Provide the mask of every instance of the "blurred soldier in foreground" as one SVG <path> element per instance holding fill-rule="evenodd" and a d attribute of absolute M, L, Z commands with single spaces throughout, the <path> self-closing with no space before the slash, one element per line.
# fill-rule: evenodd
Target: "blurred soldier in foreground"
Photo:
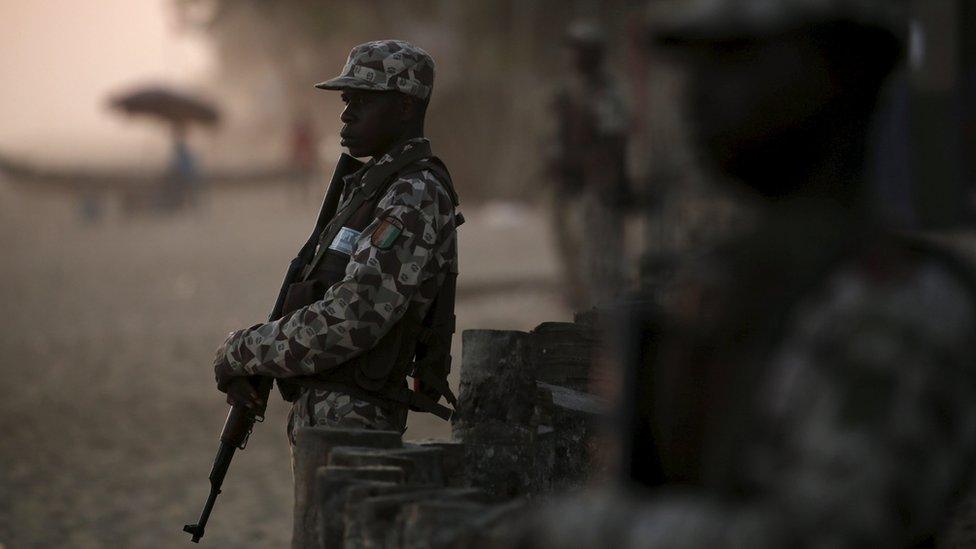
<path fill-rule="evenodd" d="M 624 224 L 622 205 L 626 197 L 625 162 L 627 115 L 617 84 L 605 66 L 606 39 L 599 28 L 588 22 L 579 22 L 568 27 L 567 38 L 572 55 L 573 71 L 554 98 L 554 115 L 557 121 L 556 154 L 551 160 L 550 171 L 555 180 L 552 205 L 553 227 L 568 287 L 571 305 L 581 309 L 608 302 L 619 292 L 623 280 Z"/>
<path fill-rule="evenodd" d="M 638 376 L 635 433 L 624 467 L 628 493 L 597 493 L 552 505 L 527 532 L 528 547 L 894 547 L 931 544 L 957 493 L 967 485 L 976 451 L 976 280 L 964 257 L 931 240 L 894 235 L 868 218 L 863 167 L 869 123 L 881 85 L 902 54 L 903 34 L 898 2 L 887 0 L 719 0 L 684 2 L 702 9 L 684 18 L 657 20 L 654 37 L 680 55 L 691 73 L 690 105 L 699 145 L 723 177 L 741 183 L 757 201 L 762 214 L 755 230 L 694 271 L 641 342 L 647 352 Z"/>
<path fill-rule="evenodd" d="M 298 280 L 289 286 L 283 307 L 284 317 L 233 333 L 218 351 L 214 363 L 218 388 L 228 393 L 228 401 L 258 407 L 262 405 L 247 376 L 275 377 L 284 397 L 294 403 L 288 425 L 292 443 L 296 427 L 318 425 L 404 431 L 408 407 L 449 417 L 450 410 L 436 402 L 441 396 L 454 401 L 446 384 L 453 319 L 454 287 L 457 271 L 455 194 L 445 166 L 431 153 L 429 141 L 423 136 L 424 120 L 434 78 L 434 61 L 425 51 L 405 42 L 389 40 L 366 43 L 353 48 L 341 75 L 316 86 L 323 89 L 342 91 L 343 103 L 341 142 L 353 157 L 372 157 L 365 165 L 343 156 L 322 210 L 328 219 L 313 257 L 303 266 Z M 355 169 L 341 178 L 341 167 L 355 163 Z M 415 376 L 414 392 L 407 388 L 406 376 Z"/>

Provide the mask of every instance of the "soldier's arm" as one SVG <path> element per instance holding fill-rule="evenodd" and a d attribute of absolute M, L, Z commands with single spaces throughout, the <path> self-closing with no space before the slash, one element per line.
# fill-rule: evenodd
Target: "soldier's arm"
<path fill-rule="evenodd" d="M 332 286 L 322 300 L 297 310 L 277 321 L 259 325 L 239 333 L 227 344 L 230 367 L 239 375 L 265 375 L 279 377 L 307 375 L 325 371 L 373 347 L 402 316 L 420 284 L 436 272 L 438 232 L 450 216 L 428 171 L 395 182 L 377 207 L 378 217 L 363 231 L 342 281 Z"/>
<path fill-rule="evenodd" d="M 625 141 L 630 125 L 630 117 L 626 99 L 616 83 L 608 85 L 592 106 L 594 113 L 595 131 L 597 138 L 603 141 Z"/>
<path fill-rule="evenodd" d="M 789 335 L 775 356 L 768 385 L 759 394 L 773 429 L 746 454 L 747 497 L 733 497 L 703 490 L 664 494 L 645 501 L 601 493 L 584 500 L 568 501 L 548 511 L 540 526 L 537 546 L 700 547 L 892 547 L 914 545 L 944 522 L 948 502 L 969 476 L 969 465 L 976 452 L 976 378 L 971 340 L 976 327 L 971 294 L 941 267 L 928 265 L 898 284 L 876 284 L 858 276 L 838 277 L 824 296 L 801 311 L 791 324 Z M 752 427 L 766 432 L 765 424 Z"/>
<path fill-rule="evenodd" d="M 912 544 L 939 526 L 959 483 L 966 480 L 976 444 L 976 372 L 972 369 L 976 355 L 971 344 L 976 327 L 972 293 L 939 262 L 923 262 L 909 267 L 904 274 L 873 275 L 869 267 L 835 276 L 823 299 L 800 313 L 789 339 L 779 353 L 763 401 L 775 430 L 755 452 L 753 479 L 767 491 L 769 500 L 790 517 L 789 523 L 796 532 L 819 545 L 858 544 L 889 546 Z"/>

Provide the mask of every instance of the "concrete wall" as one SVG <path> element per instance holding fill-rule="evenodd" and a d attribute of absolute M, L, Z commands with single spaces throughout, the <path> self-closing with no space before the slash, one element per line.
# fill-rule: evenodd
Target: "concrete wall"
<path fill-rule="evenodd" d="M 298 431 L 295 452 L 295 522 L 293 548 L 372 547 L 443 547 L 489 541 L 505 534 L 526 501 L 544 494 L 581 484 L 592 471 L 594 461 L 587 445 L 602 406 L 596 397 L 588 393 L 593 355 L 598 351 L 596 333 L 586 321 L 571 323 L 544 323 L 531 332 L 476 330 L 464 331 L 459 404 L 452 422 L 452 439 L 404 443 L 398 433 L 313 427 Z"/>

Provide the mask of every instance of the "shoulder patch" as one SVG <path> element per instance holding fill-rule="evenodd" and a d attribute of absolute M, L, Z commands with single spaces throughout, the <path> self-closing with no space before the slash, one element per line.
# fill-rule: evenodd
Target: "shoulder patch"
<path fill-rule="evenodd" d="M 371 245 L 377 248 L 385 250 L 391 248 L 396 240 L 403 231 L 403 226 L 401 221 L 390 215 L 386 215 L 380 219 L 380 223 L 373 232 L 371 236 Z"/>
<path fill-rule="evenodd" d="M 354 253 L 356 246 L 356 242 L 361 234 L 360 232 L 348 227 L 342 227 L 330 245 L 329 249 L 335 250 L 347 255 L 351 255 Z"/>

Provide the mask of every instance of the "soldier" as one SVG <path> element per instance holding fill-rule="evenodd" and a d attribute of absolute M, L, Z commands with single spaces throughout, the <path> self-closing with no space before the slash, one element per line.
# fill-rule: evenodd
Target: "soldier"
<path fill-rule="evenodd" d="M 956 494 L 969 481 L 976 452 L 976 275 L 965 259 L 935 241 L 892 234 L 870 217 L 863 171 L 869 124 L 881 86 L 902 55 L 904 37 L 902 3 L 889 0 L 692 0 L 692 15 L 657 21 L 655 36 L 681 54 L 689 70 L 691 116 L 702 151 L 723 178 L 739 182 L 758 204 L 762 217 L 755 229 L 687 278 L 673 303 L 667 303 L 653 358 L 644 367 L 637 440 L 630 456 L 631 481 L 655 489 L 644 499 L 607 493 L 566 501 L 548 509 L 528 536 L 534 546 L 551 547 L 897 547 L 931 543 Z"/>
<path fill-rule="evenodd" d="M 273 376 L 286 399 L 294 402 L 288 421 L 291 442 L 297 427 L 315 425 L 404 431 L 408 407 L 448 416 L 450 411 L 436 402 L 440 395 L 453 400 L 446 383 L 449 356 L 438 356 L 440 363 L 424 362 L 424 350 L 448 347 L 453 325 L 453 295 L 457 269 L 456 230 L 460 217 L 455 215 L 456 197 L 446 167 L 431 154 L 429 141 L 424 137 L 424 120 L 434 81 L 434 61 L 424 50 L 400 40 L 367 42 L 352 49 L 341 75 L 315 86 L 322 89 L 342 91 L 341 142 L 353 157 L 371 157 L 370 161 L 342 179 L 343 194 L 336 213 L 324 232 L 313 261 L 305 267 L 301 281 L 289 287 L 282 319 L 233 332 L 217 352 L 214 365 L 219 390 L 227 392 L 229 403 L 260 404 L 246 376 Z M 406 375 L 415 376 L 414 392 L 407 388 Z"/>
<path fill-rule="evenodd" d="M 589 22 L 576 22 L 567 29 L 567 40 L 572 56 L 572 73 L 553 99 L 554 116 L 557 122 L 556 152 L 549 168 L 555 180 L 552 204 L 553 229 L 566 278 L 571 304 L 577 308 L 586 308 L 612 300 L 622 283 L 623 219 L 621 208 L 626 192 L 624 169 L 627 140 L 627 113 L 616 81 L 607 71 L 605 62 L 606 40 L 601 29 Z"/>

